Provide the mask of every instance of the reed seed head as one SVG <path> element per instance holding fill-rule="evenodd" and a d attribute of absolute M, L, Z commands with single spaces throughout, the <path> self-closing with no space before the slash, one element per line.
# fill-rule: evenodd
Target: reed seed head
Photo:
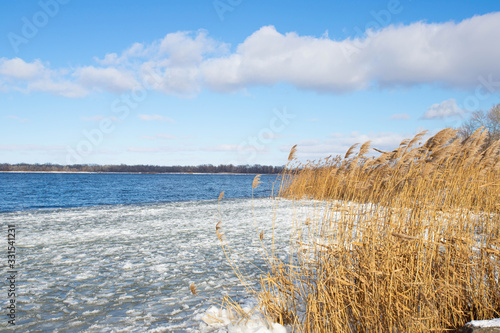
<path fill-rule="evenodd" d="M 196 292 L 196 287 L 193 282 L 192 284 L 191 282 L 190 289 L 191 293 L 196 296 L 197 294 L 198 296 L 197 290 Z"/>
<path fill-rule="evenodd" d="M 260 175 L 256 175 L 253 180 L 252 185 L 252 189 L 254 189 L 258 187 L 258 186 L 263 182 L 261 181 L 260 180 L 261 175 L 259 174 Z"/>
<path fill-rule="evenodd" d="M 354 152 L 354 151 L 359 144 L 360 143 L 356 143 L 354 144 L 349 148 L 344 157 L 344 159 L 348 159 Z"/>
<path fill-rule="evenodd" d="M 295 157 L 297 149 L 297 145 L 295 145 L 291 148 L 288 158 L 288 162 L 292 161 Z"/>

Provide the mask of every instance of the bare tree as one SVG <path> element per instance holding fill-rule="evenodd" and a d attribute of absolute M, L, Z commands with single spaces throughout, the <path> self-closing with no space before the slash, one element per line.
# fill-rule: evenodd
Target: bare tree
<path fill-rule="evenodd" d="M 468 120 L 460 127 L 459 132 L 460 137 L 464 140 L 468 138 L 477 128 L 484 127 L 488 131 L 488 135 L 485 142 L 485 148 L 489 147 L 492 143 L 500 139 L 500 104 L 493 106 L 488 112 L 480 111 L 474 111 L 471 115 L 470 119 Z"/>

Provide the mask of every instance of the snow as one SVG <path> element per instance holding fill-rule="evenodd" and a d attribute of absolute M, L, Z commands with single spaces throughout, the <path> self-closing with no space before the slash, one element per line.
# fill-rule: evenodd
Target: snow
<path fill-rule="evenodd" d="M 287 329 L 283 326 L 277 323 L 270 323 L 259 314 L 256 314 L 248 305 L 241 308 L 247 313 L 253 313 L 249 319 L 240 319 L 230 310 L 219 308 L 215 306 L 211 306 L 200 319 L 207 325 L 205 328 L 201 327 L 203 332 L 212 332 L 216 329 L 221 329 L 217 332 L 240 333 L 286 333 Z"/>
<path fill-rule="evenodd" d="M 467 324 L 468 326 L 480 328 L 493 327 L 500 327 L 500 318 L 494 318 L 496 319 L 488 320 L 475 320 L 468 323 Z"/>

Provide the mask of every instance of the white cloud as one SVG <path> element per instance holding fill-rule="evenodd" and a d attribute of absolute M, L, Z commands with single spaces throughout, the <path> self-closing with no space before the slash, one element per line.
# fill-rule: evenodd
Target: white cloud
<path fill-rule="evenodd" d="M 239 45 L 236 52 L 226 57 L 211 59 L 205 61 L 202 67 L 203 75 L 208 86 L 214 90 L 223 91 L 232 91 L 253 85 L 271 85 L 281 82 L 286 82 L 300 88 L 323 91 L 344 91 L 360 89 L 367 85 L 365 69 L 357 64 L 348 64 L 337 41 L 322 38 L 318 39 L 310 36 L 300 36 L 293 32 L 281 34 L 272 26 L 265 26 L 255 32 Z"/>
<path fill-rule="evenodd" d="M 43 65 L 40 60 L 36 60 L 30 63 L 18 58 L 10 59 L 0 58 L 0 81 L 4 80 L 3 90 L 7 91 L 11 90 L 20 91 L 24 93 L 28 93 L 36 91 L 48 92 L 53 94 L 72 98 L 85 96 L 88 92 L 84 88 L 67 78 L 67 70 L 52 70 Z"/>
<path fill-rule="evenodd" d="M 106 66 L 119 64 L 120 62 L 117 53 L 107 53 L 103 59 L 99 59 L 98 57 L 94 57 L 94 60 L 101 65 Z"/>
<path fill-rule="evenodd" d="M 454 87 L 469 87 L 477 85 L 478 75 L 486 76 L 492 74 L 497 77 L 500 73 L 500 67 L 496 60 L 500 55 L 500 45 L 490 42 L 496 39 L 497 33 L 500 29 L 500 12 L 470 18 L 458 23 L 450 22 L 438 24 L 430 24 L 422 22 L 413 23 L 407 26 L 390 26 L 378 32 L 371 38 L 368 46 L 353 57 L 354 61 L 371 67 L 371 78 L 376 80 L 380 85 L 409 85 L 427 83 L 440 83 Z"/>
<path fill-rule="evenodd" d="M 46 70 L 45 66 L 41 62 L 40 60 L 36 60 L 32 63 L 28 63 L 23 60 L 19 58 L 8 59 L 6 58 L 0 58 L 0 76 L 2 76 L 15 79 L 28 80 L 36 78 L 42 76 Z"/>
<path fill-rule="evenodd" d="M 105 67 L 84 66 L 74 69 L 49 69 L 39 59 L 30 63 L 18 58 L 10 59 L 0 58 L 0 82 L 2 90 L 43 91 L 69 97 L 83 97 L 90 91 L 108 91 L 117 93 L 134 89 L 141 85 L 163 93 L 181 96 L 194 96 L 204 89 L 222 92 L 234 92 L 252 86 L 269 86 L 283 82 L 302 89 L 331 93 L 338 93 L 382 87 L 412 86 L 426 84 L 435 84 L 453 88 L 476 88 L 479 77 L 496 79 L 500 77 L 500 43 L 495 43 L 500 26 L 500 11 L 468 18 L 460 22 L 433 23 L 417 22 L 407 25 L 390 25 L 377 31 L 367 30 L 364 37 L 335 40 L 325 35 L 319 38 L 294 32 L 280 33 L 272 26 L 265 26 L 252 33 L 231 52 L 228 44 L 212 39 L 204 29 L 193 32 L 181 31 L 167 34 L 164 38 L 147 43 L 135 43 L 121 53 L 108 53 L 101 59 L 95 58 L 96 62 Z"/>
<path fill-rule="evenodd" d="M 90 89 L 99 89 L 118 93 L 132 90 L 138 87 L 139 83 L 135 79 L 132 74 L 126 73 L 115 68 L 107 67 L 109 68 L 98 68 L 91 66 L 79 68 L 75 74 L 82 85 Z"/>
<path fill-rule="evenodd" d="M 473 87 L 477 85 L 478 76 L 500 76 L 500 66 L 497 60 L 500 56 L 500 44 L 492 42 L 500 28 L 500 13 L 492 13 L 481 16 L 476 16 L 458 23 L 449 22 L 440 24 L 430 24 L 419 22 L 404 26 L 396 26 L 392 25 L 378 31 L 368 33 L 364 39 L 347 39 L 342 41 L 308 36 L 300 36 L 295 33 L 280 34 L 273 26 L 264 27 L 254 33 L 239 45 L 236 52 L 228 56 L 205 61 L 202 68 L 207 85 L 213 89 L 221 91 L 232 91 L 251 85 L 270 85 L 280 82 L 286 82 L 299 88 L 338 93 L 348 91 L 366 89 L 373 86 L 388 86 L 430 84 L 438 83 L 453 87 Z"/>
<path fill-rule="evenodd" d="M 151 71 L 157 75 L 157 79 L 154 79 L 152 87 L 167 95 L 193 96 L 201 91 L 201 79 L 199 71 L 196 67 L 166 67 L 153 63 L 155 64 L 147 63 L 142 69 L 144 73 L 142 77 L 144 81 L 151 81 Z M 148 73 L 146 72 L 146 68 L 148 68 Z"/>
<path fill-rule="evenodd" d="M 406 120 L 411 118 L 412 117 L 408 114 L 404 113 L 397 113 L 399 114 L 394 114 L 389 117 L 389 119 L 396 120 Z"/>
<path fill-rule="evenodd" d="M 117 53 L 110 53 L 106 54 L 104 58 L 100 59 L 96 57 L 93 59 L 98 63 L 104 66 L 120 65 L 128 62 L 130 58 L 146 56 L 146 50 L 144 44 L 135 42 L 131 47 L 122 52 L 122 53 L 119 57 Z"/>
<path fill-rule="evenodd" d="M 158 52 L 160 56 L 166 56 L 168 59 L 169 65 L 174 67 L 179 66 L 194 65 L 198 65 L 204 60 L 206 55 L 226 53 L 228 49 L 228 44 L 218 42 L 208 36 L 207 30 L 200 30 L 195 34 L 183 31 L 167 34 L 160 42 Z"/>
<path fill-rule="evenodd" d="M 190 97 L 200 92 L 203 86 L 203 77 L 200 68 L 205 60 L 228 53 L 228 45 L 224 43 L 216 41 L 208 36 L 206 31 L 200 30 L 195 33 L 189 32 L 179 32 L 167 34 L 163 39 L 154 42 L 147 46 L 143 54 L 147 54 L 149 59 L 143 62 L 139 69 L 141 78 L 154 88 L 166 94 L 170 94 Z"/>
<path fill-rule="evenodd" d="M 50 77 L 28 83 L 27 87 L 24 91 L 28 93 L 34 91 L 38 91 L 47 92 L 56 95 L 71 98 L 80 98 L 85 96 L 89 93 L 86 89 L 79 85 L 74 83 L 67 80 L 63 80 L 55 81 Z M 24 89 L 18 89 L 22 91 Z"/>
<path fill-rule="evenodd" d="M 152 115 L 142 114 L 140 114 L 138 115 L 139 119 L 140 119 L 144 121 L 160 121 L 174 123 L 176 122 L 173 119 L 156 114 Z"/>
<path fill-rule="evenodd" d="M 449 99 L 442 102 L 431 105 L 423 115 L 422 118 L 425 119 L 443 119 L 451 117 L 459 116 L 463 115 L 466 111 L 458 107 L 455 99 Z"/>

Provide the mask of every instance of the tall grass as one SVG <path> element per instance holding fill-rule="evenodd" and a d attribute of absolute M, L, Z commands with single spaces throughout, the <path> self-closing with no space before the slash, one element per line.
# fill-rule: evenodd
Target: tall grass
<path fill-rule="evenodd" d="M 368 157 L 370 141 L 357 148 L 353 146 L 345 155 L 306 164 L 290 163 L 282 176 L 284 186 L 279 195 L 293 201 L 297 210 L 305 200 L 315 200 L 316 208 L 303 220 L 296 218 L 291 222 L 292 232 L 291 253 L 287 261 L 279 260 L 272 249 L 263 249 L 270 268 L 261 275 L 260 291 L 255 291 L 262 311 L 269 320 L 288 325 L 298 332 L 421 332 L 454 330 L 471 320 L 500 317 L 500 140 L 487 149 L 483 149 L 486 132 L 480 128 L 464 142 L 457 139 L 456 131 L 446 128 L 423 143 L 424 132 L 402 142 L 396 150 L 386 152 L 375 149 L 377 156 Z"/>

